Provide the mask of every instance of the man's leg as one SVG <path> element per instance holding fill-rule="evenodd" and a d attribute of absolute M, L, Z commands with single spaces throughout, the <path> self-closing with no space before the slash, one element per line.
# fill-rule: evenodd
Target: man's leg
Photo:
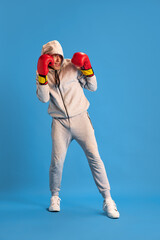
<path fill-rule="evenodd" d="M 74 138 L 80 145 L 83 149 L 88 160 L 91 171 L 95 182 L 99 190 L 103 197 L 104 198 L 110 197 L 110 185 L 107 176 L 105 168 L 103 162 L 100 157 L 96 140 L 93 127 L 88 114 L 89 113 L 85 112 L 73 118 L 71 118 L 72 124 L 71 123 L 72 128 L 71 130 Z"/>
<path fill-rule="evenodd" d="M 52 194 L 52 196 L 58 196 L 59 194 L 61 184 L 63 167 L 64 162 L 67 150 L 69 145 L 71 141 L 71 132 L 70 134 L 68 119 L 53 119 L 52 126 L 52 134 L 51 132 L 52 138 L 52 148 L 51 163 L 49 171 L 49 176 L 50 190 Z"/>

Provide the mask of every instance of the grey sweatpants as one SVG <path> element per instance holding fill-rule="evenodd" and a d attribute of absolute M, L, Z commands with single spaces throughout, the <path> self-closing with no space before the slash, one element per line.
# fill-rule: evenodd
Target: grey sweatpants
<path fill-rule="evenodd" d="M 50 188 L 52 195 L 59 195 L 61 183 L 63 167 L 64 162 L 67 150 L 70 143 L 74 138 L 78 142 L 84 151 L 86 156 L 95 182 L 100 192 L 105 199 L 107 193 L 110 189 L 110 185 L 107 176 L 105 168 L 98 151 L 97 143 L 95 137 L 94 131 L 88 112 L 84 112 L 76 116 L 68 119 L 57 118 L 57 119 L 53 118 L 52 123 L 52 133 L 51 131 L 52 139 L 52 150 L 51 163 L 49 172 Z"/>

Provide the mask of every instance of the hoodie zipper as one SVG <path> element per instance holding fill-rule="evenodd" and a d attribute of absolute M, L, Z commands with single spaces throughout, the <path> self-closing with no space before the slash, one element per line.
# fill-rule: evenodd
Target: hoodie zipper
<path fill-rule="evenodd" d="M 63 103 L 66 113 L 66 114 L 69 121 L 69 116 L 66 105 L 65 104 L 64 99 L 62 93 L 60 89 L 60 85 L 58 85 L 58 88 L 62 99 Z"/>
<path fill-rule="evenodd" d="M 60 88 L 60 81 L 59 76 L 57 72 L 55 72 L 55 79 L 57 75 L 58 80 L 58 84 L 57 82 L 57 78 L 56 81 L 56 86 L 58 87 L 62 100 L 66 113 L 68 119 L 69 121 L 69 116 L 67 108 L 64 101 L 63 95 Z"/>

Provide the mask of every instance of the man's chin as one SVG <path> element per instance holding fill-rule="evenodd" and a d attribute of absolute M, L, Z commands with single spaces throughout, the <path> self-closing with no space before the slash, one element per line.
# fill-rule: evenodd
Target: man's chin
<path fill-rule="evenodd" d="M 55 71 L 56 70 L 60 70 L 61 66 L 58 67 L 54 66 Z"/>
<path fill-rule="evenodd" d="M 50 65 L 51 68 L 55 70 L 60 70 L 61 66 L 55 66 L 51 65 L 53 66 Z"/>

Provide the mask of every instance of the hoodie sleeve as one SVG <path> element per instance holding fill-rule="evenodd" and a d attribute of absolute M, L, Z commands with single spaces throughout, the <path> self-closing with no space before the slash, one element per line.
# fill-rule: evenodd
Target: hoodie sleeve
<path fill-rule="evenodd" d="M 39 84 L 38 79 L 38 74 L 36 71 L 36 94 L 39 100 L 44 103 L 48 102 L 50 98 L 49 92 L 49 88 L 48 84 L 44 85 Z"/>
<path fill-rule="evenodd" d="M 78 79 L 82 87 L 91 91 L 96 91 L 97 89 L 97 82 L 96 77 L 95 75 L 91 77 L 88 77 L 84 76 L 80 71 L 78 74 Z"/>

